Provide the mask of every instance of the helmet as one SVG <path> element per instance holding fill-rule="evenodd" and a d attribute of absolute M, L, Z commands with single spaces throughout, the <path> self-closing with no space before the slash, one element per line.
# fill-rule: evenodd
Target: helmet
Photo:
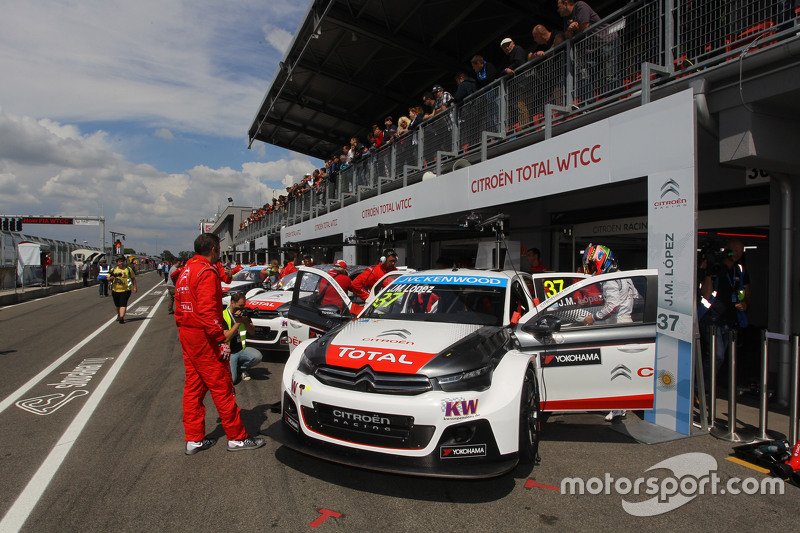
<path fill-rule="evenodd" d="M 617 263 L 612 251 L 608 247 L 601 245 L 596 245 L 590 244 L 585 250 L 583 258 L 583 268 L 585 273 L 593 275 L 598 274 L 602 274 L 615 271 L 617 268 Z"/>

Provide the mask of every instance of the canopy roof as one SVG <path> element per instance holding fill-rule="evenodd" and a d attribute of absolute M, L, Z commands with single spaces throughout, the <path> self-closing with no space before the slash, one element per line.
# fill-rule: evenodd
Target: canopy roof
<path fill-rule="evenodd" d="M 460 70 L 471 72 L 469 59 L 477 53 L 499 66 L 504 57 L 499 45 L 503 37 L 510 37 L 526 50 L 534 45 L 531 34 L 534 25 L 541 23 L 551 29 L 560 29 L 562 23 L 557 13 L 555 0 L 371 0 L 314 0 L 296 33 L 294 39 L 271 84 L 249 130 L 249 139 L 268 143 L 322 159 L 340 151 L 353 135 L 363 140 L 370 126 L 391 115 L 396 125 L 399 116 L 406 115 L 409 105 L 421 105 L 421 95 L 438 82 L 451 92 L 455 91 L 454 75 Z M 603 17 L 625 4 L 624 0 L 597 0 L 589 3 Z"/>

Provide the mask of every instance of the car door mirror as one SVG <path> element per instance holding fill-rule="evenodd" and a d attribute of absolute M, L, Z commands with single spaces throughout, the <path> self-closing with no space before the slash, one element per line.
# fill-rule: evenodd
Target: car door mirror
<path fill-rule="evenodd" d="M 553 315 L 544 315 L 539 318 L 532 324 L 528 324 L 522 329 L 525 331 L 537 335 L 550 335 L 560 331 L 561 327 L 561 320 L 557 317 Z"/>
<path fill-rule="evenodd" d="M 329 304 L 327 305 L 323 305 L 318 308 L 318 311 L 321 316 L 332 318 L 337 318 L 341 319 L 346 317 L 346 315 L 342 313 L 338 306 L 333 304 Z"/>

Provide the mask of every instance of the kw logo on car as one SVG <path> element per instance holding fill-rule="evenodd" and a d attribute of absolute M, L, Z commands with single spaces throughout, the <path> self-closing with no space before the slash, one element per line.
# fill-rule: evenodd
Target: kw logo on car
<path fill-rule="evenodd" d="M 353 368 L 360 368 L 368 364 L 376 371 L 414 373 L 437 354 L 433 353 L 415 352 L 402 349 L 389 350 L 377 348 L 331 345 L 328 349 L 326 356 L 328 364 Z"/>
<path fill-rule="evenodd" d="M 440 459 L 447 459 L 469 457 L 486 457 L 486 444 L 474 444 L 472 445 L 444 446 L 440 447 Z"/>
<path fill-rule="evenodd" d="M 542 360 L 543 367 L 572 366 L 577 366 L 601 364 L 600 350 L 576 350 L 578 351 L 563 352 L 552 355 L 545 355 Z"/>
<path fill-rule="evenodd" d="M 442 400 L 442 409 L 445 414 L 445 419 L 461 419 L 477 416 L 478 399 L 470 400 L 468 401 L 462 398 L 458 399 L 448 400 Z"/>

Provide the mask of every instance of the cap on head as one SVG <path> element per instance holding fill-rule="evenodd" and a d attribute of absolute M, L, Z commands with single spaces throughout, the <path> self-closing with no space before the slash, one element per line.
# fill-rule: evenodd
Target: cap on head
<path fill-rule="evenodd" d="M 500 46 L 502 47 L 510 43 L 513 43 L 513 41 L 511 38 L 507 37 L 501 41 Z"/>
<path fill-rule="evenodd" d="M 334 262 L 334 267 L 337 268 L 344 270 L 347 270 L 347 265 L 345 261 L 341 260 L 338 260 Z"/>
<path fill-rule="evenodd" d="M 441 85 L 437 84 L 433 86 L 432 91 L 434 94 L 438 92 L 443 91 L 443 87 Z"/>

